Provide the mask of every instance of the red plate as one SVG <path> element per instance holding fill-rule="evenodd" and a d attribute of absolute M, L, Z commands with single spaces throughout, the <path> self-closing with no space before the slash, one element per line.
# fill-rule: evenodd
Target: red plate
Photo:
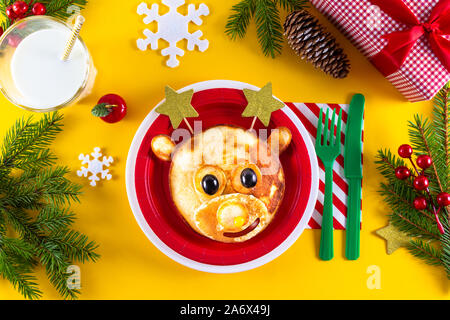
<path fill-rule="evenodd" d="M 170 196 L 168 179 L 170 163 L 162 161 L 155 157 L 151 150 L 151 140 L 155 135 L 164 134 L 171 135 L 173 130 L 168 117 L 164 115 L 158 115 L 153 111 L 140 128 L 131 149 L 127 165 L 127 186 L 131 205 L 139 223 L 154 244 L 168 255 L 183 264 L 203 271 L 228 272 L 245 270 L 264 263 L 280 254 L 297 239 L 309 220 L 317 195 L 318 173 L 316 156 L 312 152 L 310 139 L 297 117 L 286 107 L 273 113 L 268 129 L 274 129 L 280 126 L 289 127 L 293 136 L 292 143 L 280 158 L 285 173 L 286 181 L 285 195 L 281 205 L 273 220 L 266 229 L 253 238 L 243 243 L 229 244 L 217 242 L 196 233 L 184 220 L 178 212 Z M 199 118 L 189 119 L 190 123 L 201 120 L 203 130 L 221 124 L 234 125 L 246 128 L 250 127 L 252 119 L 240 117 L 247 103 L 242 90 L 230 88 L 217 88 L 196 91 L 193 97 L 192 104 L 199 114 Z M 258 120 L 255 126 L 256 130 L 265 128 Z M 222 266 L 239 266 L 236 268 L 219 268 Z M 205 265 L 218 266 L 212 269 L 205 267 Z M 183 122 L 180 128 L 186 128 Z"/>

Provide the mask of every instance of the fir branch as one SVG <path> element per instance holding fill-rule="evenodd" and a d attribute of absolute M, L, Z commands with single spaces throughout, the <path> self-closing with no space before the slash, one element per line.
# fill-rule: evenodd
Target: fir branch
<path fill-rule="evenodd" d="M 10 254 L 7 254 L 4 250 L 0 248 L 0 275 L 6 280 L 10 281 L 14 288 L 16 288 L 22 295 L 28 299 L 37 299 L 41 297 L 42 293 L 37 286 L 37 279 L 31 274 L 31 268 L 27 266 L 20 262 L 15 261 L 14 256 Z"/>
<path fill-rule="evenodd" d="M 412 240 L 407 246 L 408 251 L 413 255 L 418 258 L 424 260 L 427 264 L 435 266 L 442 266 L 442 260 L 441 251 L 433 246 L 428 242 L 421 240 Z"/>
<path fill-rule="evenodd" d="M 376 159 L 375 163 L 379 166 L 377 168 L 384 177 L 391 183 L 397 183 L 398 179 L 395 175 L 395 168 L 402 166 L 407 166 L 404 160 L 392 154 L 390 150 L 382 149 L 384 150 L 379 150 L 376 156 Z M 406 182 L 412 185 L 411 179 L 407 179 Z"/>
<path fill-rule="evenodd" d="M 242 0 L 231 7 L 231 14 L 228 18 L 225 28 L 225 33 L 233 40 L 244 37 L 251 19 L 255 17 L 255 21 L 257 28 L 257 39 L 264 54 L 273 58 L 281 52 L 283 41 L 283 28 L 281 24 L 279 7 L 288 12 L 304 8 L 308 2 L 305 0 Z"/>
<path fill-rule="evenodd" d="M 300 10 L 301 9 L 305 9 L 307 6 L 307 1 L 299 0 L 275 0 L 275 3 L 280 5 L 283 9 L 289 12 L 292 11 Z"/>
<path fill-rule="evenodd" d="M 75 219 L 75 214 L 68 208 L 60 208 L 56 206 L 48 205 L 41 209 L 37 217 L 35 224 L 38 229 L 43 231 L 47 233 L 55 233 L 65 229 L 69 227 L 74 223 Z"/>
<path fill-rule="evenodd" d="M 412 177 L 403 181 L 398 180 L 395 175 L 395 168 L 401 166 L 405 166 L 405 162 L 400 158 L 395 156 L 388 150 L 379 150 L 375 162 L 378 166 L 377 168 L 382 175 L 388 180 L 389 184 L 382 184 L 381 187 L 380 194 L 383 195 L 393 211 L 415 211 L 417 215 L 419 213 L 434 223 L 435 219 L 427 210 L 417 210 L 413 205 L 414 199 L 418 196 L 414 189 L 413 190 Z M 412 188 L 406 188 L 405 183 L 410 187 Z"/>
<path fill-rule="evenodd" d="M 34 251 L 34 247 L 28 243 L 21 240 L 17 238 L 11 238 L 0 236 L 0 248 L 8 254 L 6 255 L 14 256 L 16 260 L 28 265 L 32 267 L 35 263 Z"/>
<path fill-rule="evenodd" d="M 79 202 L 79 197 L 81 186 L 73 183 L 63 176 L 69 172 L 67 167 L 56 166 L 56 167 L 42 169 L 36 172 L 31 171 L 32 175 L 24 174 L 22 176 L 10 178 L 7 182 L 7 187 L 3 189 L 3 196 L 0 200 L 0 205 L 7 208 L 11 207 L 36 210 L 42 208 L 42 206 L 49 204 L 56 206 L 62 206 L 73 201 Z"/>
<path fill-rule="evenodd" d="M 45 266 L 47 276 L 52 284 L 61 296 L 65 299 L 76 299 L 79 294 L 80 294 L 80 290 L 76 289 L 71 289 L 67 286 L 67 282 L 69 275 L 67 272 L 67 268 L 71 265 L 67 262 L 66 262 L 57 268 L 51 268 L 47 265 L 43 265 Z"/>
<path fill-rule="evenodd" d="M 434 224 L 435 218 L 431 214 L 424 210 L 416 210 L 413 204 L 413 201 L 415 197 L 415 192 L 410 189 L 406 188 L 402 191 L 398 191 L 399 187 L 391 184 L 387 185 L 388 184 L 382 184 L 380 193 L 385 197 L 385 201 L 389 203 L 393 211 L 399 211 L 403 212 L 414 211 L 420 212 L 423 216 L 427 218 Z"/>
<path fill-rule="evenodd" d="M 3 156 L 0 160 L 0 171 L 2 174 L 2 176 L 9 173 L 13 167 L 13 158 L 6 158 L 5 155 L 17 144 L 20 138 L 24 133 L 31 125 L 31 117 L 26 120 L 22 118 L 22 119 L 17 120 L 15 124 L 5 135 L 2 147 L 1 149 Z"/>
<path fill-rule="evenodd" d="M 258 40 L 262 48 L 264 54 L 273 58 L 281 52 L 283 40 L 283 28 L 280 21 L 279 12 L 278 8 L 272 0 L 259 0 L 259 5 L 256 6 L 255 15 L 255 21 L 257 28 L 257 34 Z"/>
<path fill-rule="evenodd" d="M 432 127 L 428 119 L 424 119 L 418 115 L 414 115 L 414 122 L 409 121 L 409 131 L 408 129 L 411 144 L 417 153 L 422 154 L 426 154 L 430 156 L 433 162 L 431 167 L 426 170 L 427 174 L 431 174 L 432 178 L 430 182 L 430 187 L 433 191 L 442 192 L 444 191 L 438 173 L 435 161 L 436 159 L 435 152 L 435 148 L 431 149 L 435 140 L 435 135 Z"/>
<path fill-rule="evenodd" d="M 60 246 L 55 243 L 51 241 L 47 241 L 48 239 L 47 237 L 42 240 L 38 247 L 36 252 L 41 264 L 50 270 L 60 270 L 69 265 L 62 250 Z"/>
<path fill-rule="evenodd" d="M 441 179 L 442 189 L 445 190 L 449 190 L 450 174 L 450 157 L 449 134 L 450 133 L 449 120 L 450 88 L 448 83 L 436 96 L 434 99 L 433 118 L 432 128 L 435 134 L 433 146 L 434 160 L 438 174 Z"/>
<path fill-rule="evenodd" d="M 48 146 L 62 129 L 62 115 L 55 113 L 45 115 L 37 123 L 27 119 L 19 120 L 16 124 L 5 136 L 0 159 L 0 275 L 7 279 L 27 298 L 38 298 L 42 294 L 37 288 L 34 276 L 32 274 L 34 267 L 39 264 L 45 268 L 48 278 L 63 298 L 75 299 L 78 295 L 80 290 L 72 290 L 67 285 L 67 267 L 75 261 L 85 262 L 98 260 L 99 256 L 96 252 L 98 245 L 83 234 L 70 228 L 75 221 L 75 215 L 70 210 L 70 204 L 74 201 L 78 201 L 81 187 L 67 179 L 68 168 L 63 166 L 52 166 L 56 158 L 52 158 Z M 8 230 L 17 235 L 17 238 L 11 239 L 5 236 Z M 46 162 L 36 163 L 38 159 L 50 159 Z"/>
<path fill-rule="evenodd" d="M 63 115 L 56 112 L 52 113 L 46 114 L 37 122 L 32 123 L 30 118 L 26 120 L 18 120 L 15 125 L 6 135 L 3 143 L 0 161 L 0 170 L 15 168 L 26 170 L 31 168 L 32 164 L 36 164 L 36 158 L 40 157 L 42 154 L 53 141 L 61 130 Z M 47 165 L 44 163 L 39 165 L 43 167 Z"/>
<path fill-rule="evenodd" d="M 57 166 L 53 168 L 48 168 L 41 171 L 37 179 L 35 179 L 35 193 L 41 196 L 42 200 L 46 201 L 46 203 L 56 206 L 62 206 L 66 204 L 70 204 L 72 201 L 79 202 L 79 198 L 81 186 L 73 183 L 64 177 L 70 170 L 66 167 Z"/>
<path fill-rule="evenodd" d="M 70 264 L 69 259 L 65 255 L 62 250 L 62 248 L 52 241 L 49 241 L 42 244 L 38 250 L 37 253 L 40 259 L 40 262 L 45 268 L 48 279 L 62 297 L 66 299 L 75 299 L 79 291 L 68 288 L 67 283 L 68 273 L 67 275 L 66 271 Z"/>
<path fill-rule="evenodd" d="M 72 16 L 83 9 L 88 4 L 88 0 L 46 0 L 50 3 L 47 6 L 48 14 L 54 17 L 62 19 L 66 19 Z"/>
<path fill-rule="evenodd" d="M 400 230 L 413 237 L 420 237 L 426 239 L 439 240 L 440 234 L 434 219 L 429 214 L 416 210 L 412 205 L 414 199 L 417 195 L 415 190 L 412 186 L 410 182 L 399 180 L 395 177 L 394 169 L 400 165 L 404 164 L 402 160 L 394 156 L 388 151 L 384 150 L 380 150 L 377 156 L 378 169 L 390 183 L 380 183 L 380 193 L 391 210 L 390 221 Z"/>
<path fill-rule="evenodd" d="M 447 211 L 446 214 L 441 215 L 441 221 L 443 225 L 445 232 L 445 233 L 441 235 L 441 251 L 442 251 L 441 255 L 441 259 L 442 263 L 444 266 L 447 274 L 447 278 L 450 279 L 450 225 L 448 213 Z"/>
<path fill-rule="evenodd" d="M 69 258 L 74 261 L 79 261 L 83 263 L 89 261 L 96 262 L 100 256 L 94 251 L 99 247 L 94 241 L 89 241 L 87 236 L 77 231 L 73 230 L 69 230 L 61 230 L 53 236 L 51 241 L 58 244 L 64 251 Z"/>
<path fill-rule="evenodd" d="M 229 17 L 227 23 L 225 27 L 225 33 L 233 40 L 244 37 L 251 18 L 253 17 L 255 10 L 255 0 L 244 0 L 234 5 L 231 9 L 232 13 Z"/>
<path fill-rule="evenodd" d="M 418 217 L 411 215 L 406 212 L 395 212 L 390 216 L 390 220 L 394 226 L 398 228 L 402 232 L 406 233 L 412 237 L 418 237 L 431 240 L 439 240 L 440 238 L 439 232 L 435 230 L 428 225 L 422 223 L 422 221 Z"/>
<path fill-rule="evenodd" d="M 74 14 L 76 10 L 80 10 L 84 8 L 87 4 L 87 0 L 48 0 L 40 2 L 47 6 L 47 15 L 59 18 L 64 20 L 68 18 Z"/>
<path fill-rule="evenodd" d="M 422 259 L 425 263 L 435 266 L 442 266 L 446 270 L 447 276 L 450 280 L 450 229 L 448 208 L 441 208 L 440 219 L 445 230 L 444 234 L 440 234 L 433 216 L 414 209 L 411 205 L 417 193 L 411 186 L 411 180 L 401 181 L 395 177 L 395 168 L 406 164 L 388 150 L 379 150 L 377 157 L 378 170 L 388 182 L 380 184 L 380 192 L 391 210 L 390 219 L 396 228 L 415 238 L 408 245 L 409 252 L 416 257 Z M 429 177 L 431 198 L 435 199 L 437 194 L 441 192 L 448 192 L 450 184 L 449 169 L 450 158 L 449 147 L 449 97 L 450 91 L 448 83 L 437 95 L 434 100 L 433 115 L 432 122 L 417 115 L 409 123 L 409 137 L 416 154 L 428 154 L 432 159 L 433 165 L 424 172 Z"/>
<path fill-rule="evenodd" d="M 2 209 L 0 212 L 6 218 L 5 220 L 12 229 L 17 232 L 23 240 L 31 244 L 31 243 L 38 244 L 39 242 L 40 232 L 36 229 L 32 218 L 23 210 L 19 208 L 9 208 L 6 210 Z"/>

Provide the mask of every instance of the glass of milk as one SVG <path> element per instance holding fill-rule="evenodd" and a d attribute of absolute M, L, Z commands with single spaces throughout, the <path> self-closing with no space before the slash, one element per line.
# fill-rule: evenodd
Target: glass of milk
<path fill-rule="evenodd" d="M 27 110 L 38 112 L 47 112 L 56 110 L 75 103 L 91 92 L 97 73 L 88 50 L 82 39 L 78 37 L 76 41 L 70 56 L 66 62 L 62 60 L 66 44 L 71 35 L 71 26 L 60 20 L 46 16 L 32 16 L 19 21 L 6 30 L 0 39 L 0 90 L 12 103 Z"/>

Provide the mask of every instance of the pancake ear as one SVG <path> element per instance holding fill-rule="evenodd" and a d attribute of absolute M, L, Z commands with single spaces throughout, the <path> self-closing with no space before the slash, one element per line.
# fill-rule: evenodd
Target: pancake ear
<path fill-rule="evenodd" d="M 291 132 L 288 128 L 284 127 L 280 127 L 276 129 L 275 129 L 269 137 L 267 142 L 269 147 L 272 149 L 272 144 L 277 142 L 278 139 L 278 149 L 280 154 L 288 147 L 291 142 L 292 138 L 292 136 Z"/>
<path fill-rule="evenodd" d="M 171 155 L 175 148 L 175 144 L 168 135 L 157 135 L 152 139 L 151 144 L 151 148 L 153 152 L 160 160 L 167 161 L 171 161 Z"/>

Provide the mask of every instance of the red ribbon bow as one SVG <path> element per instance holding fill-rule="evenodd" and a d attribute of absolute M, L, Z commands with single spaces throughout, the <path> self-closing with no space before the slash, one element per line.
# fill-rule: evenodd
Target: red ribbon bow
<path fill-rule="evenodd" d="M 417 40 L 425 34 L 429 41 L 432 50 L 447 70 L 450 71 L 450 41 L 442 36 L 445 35 L 450 35 L 450 0 L 441 0 L 434 8 L 427 22 L 421 23 L 415 15 L 402 0 L 371 0 L 372 3 L 380 7 L 383 11 L 394 19 L 409 26 L 408 30 L 394 32 L 389 34 L 383 35 L 382 38 L 387 39 L 388 43 L 386 47 L 373 57 L 371 59 L 374 65 L 386 76 L 396 72 L 403 64 Z"/>

